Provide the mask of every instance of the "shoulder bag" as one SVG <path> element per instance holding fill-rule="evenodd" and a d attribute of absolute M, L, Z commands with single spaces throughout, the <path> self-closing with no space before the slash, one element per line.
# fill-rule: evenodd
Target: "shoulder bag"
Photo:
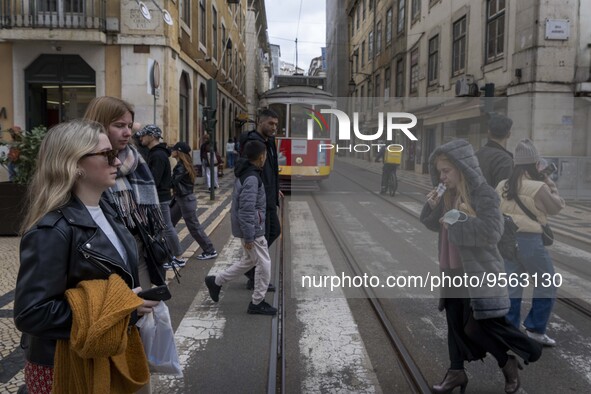
<path fill-rule="evenodd" d="M 548 223 L 544 225 L 540 224 L 542 228 L 542 233 L 541 235 L 544 246 L 549 246 L 553 244 L 554 240 L 554 236 L 549 224 Z M 539 223 L 536 216 L 522 203 L 520 199 L 516 195 L 515 200 L 516 202 L 525 214 L 531 219 Z"/>

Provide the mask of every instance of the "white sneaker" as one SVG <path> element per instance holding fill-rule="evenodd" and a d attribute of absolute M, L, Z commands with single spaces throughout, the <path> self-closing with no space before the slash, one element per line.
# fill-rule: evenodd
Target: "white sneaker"
<path fill-rule="evenodd" d="M 528 337 L 545 346 L 552 347 L 556 346 L 556 341 L 545 334 L 536 333 L 531 331 L 526 331 Z"/>

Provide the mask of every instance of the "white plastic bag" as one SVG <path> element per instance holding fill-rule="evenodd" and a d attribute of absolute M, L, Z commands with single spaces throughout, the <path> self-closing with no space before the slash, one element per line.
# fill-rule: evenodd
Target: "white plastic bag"
<path fill-rule="evenodd" d="M 162 300 L 158 305 L 153 308 L 153 313 L 144 315 L 136 324 L 139 329 L 145 353 L 148 360 L 150 372 L 154 374 L 161 374 L 182 376 L 182 371 L 174 339 L 174 333 L 172 329 L 170 317 L 168 308 Z"/>

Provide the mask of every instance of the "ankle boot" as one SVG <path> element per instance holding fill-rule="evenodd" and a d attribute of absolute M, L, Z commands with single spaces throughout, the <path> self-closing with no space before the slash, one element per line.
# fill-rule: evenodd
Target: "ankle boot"
<path fill-rule="evenodd" d="M 468 377 L 463 369 L 459 370 L 455 370 L 449 369 L 446 374 L 443 380 L 440 384 L 432 386 L 432 393 L 442 394 L 451 393 L 456 387 L 460 386 L 462 394 L 465 392 L 468 381 Z"/>
<path fill-rule="evenodd" d="M 518 370 L 523 368 L 519 362 L 514 356 L 510 355 L 505 365 L 502 369 L 503 374 L 505 378 L 505 392 L 509 394 L 514 393 L 518 390 L 520 386 L 520 382 Z"/>

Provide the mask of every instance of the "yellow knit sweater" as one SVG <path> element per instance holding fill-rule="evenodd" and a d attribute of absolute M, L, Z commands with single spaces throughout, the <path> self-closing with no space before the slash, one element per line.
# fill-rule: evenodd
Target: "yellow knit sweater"
<path fill-rule="evenodd" d="M 137 327 L 128 327 L 131 313 L 142 304 L 143 300 L 136 296 L 119 275 L 113 274 L 106 280 L 92 280 L 80 282 L 76 288 L 67 290 L 66 295 L 72 311 L 73 320 L 70 341 L 58 340 L 54 361 L 53 393 L 98 393 L 133 393 L 149 382 L 148 364 Z"/>

